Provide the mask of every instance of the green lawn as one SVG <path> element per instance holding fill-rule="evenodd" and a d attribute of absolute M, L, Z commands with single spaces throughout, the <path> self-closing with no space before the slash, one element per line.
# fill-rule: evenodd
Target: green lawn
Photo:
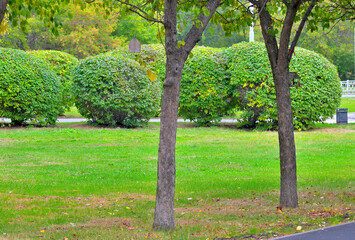
<path fill-rule="evenodd" d="M 341 101 L 341 106 L 339 107 L 344 108 L 348 108 L 348 112 L 355 112 L 355 97 L 351 97 L 353 98 L 342 98 Z"/>
<path fill-rule="evenodd" d="M 68 109 L 64 114 L 65 117 L 68 118 L 82 118 L 82 115 L 81 115 L 76 107 L 71 107 L 69 111 Z"/>
<path fill-rule="evenodd" d="M 251 236 L 263 238 L 297 232 L 296 228 L 302 226 L 302 231 L 353 220 L 354 205 L 355 124 L 343 126 L 320 125 L 313 131 L 296 133 L 300 208 L 278 211 L 279 165 L 277 132 L 244 131 L 225 127 L 193 128 L 188 124 L 178 129 L 176 153 L 176 197 L 175 206 L 177 229 L 168 233 L 152 231 L 156 182 L 156 168 L 159 132 L 157 123 L 143 129 L 102 129 L 88 127 L 84 124 L 64 125 L 54 128 L 0 129 L 0 239 L 200 239 L 209 239 L 236 236 Z"/>

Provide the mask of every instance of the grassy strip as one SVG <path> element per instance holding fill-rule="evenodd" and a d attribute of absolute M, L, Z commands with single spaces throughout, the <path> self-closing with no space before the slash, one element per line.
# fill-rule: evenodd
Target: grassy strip
<path fill-rule="evenodd" d="M 81 115 L 76 107 L 71 107 L 70 110 L 65 112 L 64 115 L 67 118 L 83 118 L 82 115 Z"/>
<path fill-rule="evenodd" d="M 301 231 L 353 220 L 354 190 L 354 160 L 353 147 L 355 143 L 354 125 L 332 128 L 321 126 L 309 132 L 296 132 L 300 205 L 298 209 L 277 209 L 278 203 L 279 174 L 278 141 L 276 132 L 248 132 L 225 127 L 203 128 L 194 128 L 187 124 L 178 129 L 176 155 L 177 172 L 176 183 L 176 213 L 177 229 L 168 233 L 151 231 L 153 217 L 156 180 L 156 168 L 159 131 L 158 124 L 150 124 L 148 128 L 131 130 L 123 129 L 71 128 L 67 124 L 60 128 L 0 130 L 0 204 L 0 238 L 9 239 L 32 239 L 37 238 L 52 239 L 200 239 L 237 236 L 262 238 L 296 232 L 301 227 Z"/>
<path fill-rule="evenodd" d="M 339 107 L 344 108 L 348 108 L 348 112 L 355 112 L 355 98 L 353 97 L 351 98 L 342 98 L 341 101 L 341 106 Z"/>

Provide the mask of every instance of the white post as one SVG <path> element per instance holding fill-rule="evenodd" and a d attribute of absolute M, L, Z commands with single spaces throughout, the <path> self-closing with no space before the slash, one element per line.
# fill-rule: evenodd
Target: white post
<path fill-rule="evenodd" d="M 254 24 L 253 22 L 251 27 L 250 25 L 249 38 L 249 42 L 254 42 Z M 253 15 L 254 12 L 254 8 L 252 4 L 250 2 L 250 10 Z"/>

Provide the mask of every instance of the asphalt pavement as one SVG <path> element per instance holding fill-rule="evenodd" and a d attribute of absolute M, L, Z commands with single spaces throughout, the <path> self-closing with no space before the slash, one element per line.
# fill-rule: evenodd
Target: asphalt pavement
<path fill-rule="evenodd" d="M 274 240 L 355 240 L 355 221 L 353 221 L 353 222 L 341 224 L 333 226 L 323 228 L 311 231 L 299 233 L 291 235 L 275 238 L 271 239 Z"/>

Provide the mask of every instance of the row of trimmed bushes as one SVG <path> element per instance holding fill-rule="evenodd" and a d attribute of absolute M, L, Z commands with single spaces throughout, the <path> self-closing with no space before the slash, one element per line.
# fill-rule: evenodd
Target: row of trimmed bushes
<path fill-rule="evenodd" d="M 43 125 L 54 124 L 58 115 L 75 103 L 80 113 L 97 124 L 133 127 L 142 125 L 150 118 L 159 114 L 161 90 L 165 72 L 165 61 L 164 48 L 159 45 L 144 45 L 140 54 L 131 54 L 124 50 L 119 50 L 78 61 L 71 55 L 55 51 L 40 51 L 28 53 L 10 49 L 0 49 L 2 60 L 0 64 L 0 117 L 10 117 L 14 123 L 20 124 L 29 119 L 33 119 Z M 240 43 L 226 49 L 216 49 L 196 46 L 184 67 L 180 97 L 179 115 L 194 122 L 199 127 L 219 122 L 222 117 L 237 109 L 242 110 L 242 124 L 249 127 L 259 127 L 270 129 L 277 128 L 276 96 L 265 46 L 260 43 Z M 299 86 L 291 88 L 291 94 L 295 128 L 300 129 L 307 129 L 314 123 L 331 117 L 340 103 L 341 90 L 335 66 L 323 57 L 313 52 L 298 47 L 291 63 L 291 71 L 296 71 L 301 78 Z M 150 68 L 157 74 L 158 80 L 150 82 L 146 72 Z"/>

